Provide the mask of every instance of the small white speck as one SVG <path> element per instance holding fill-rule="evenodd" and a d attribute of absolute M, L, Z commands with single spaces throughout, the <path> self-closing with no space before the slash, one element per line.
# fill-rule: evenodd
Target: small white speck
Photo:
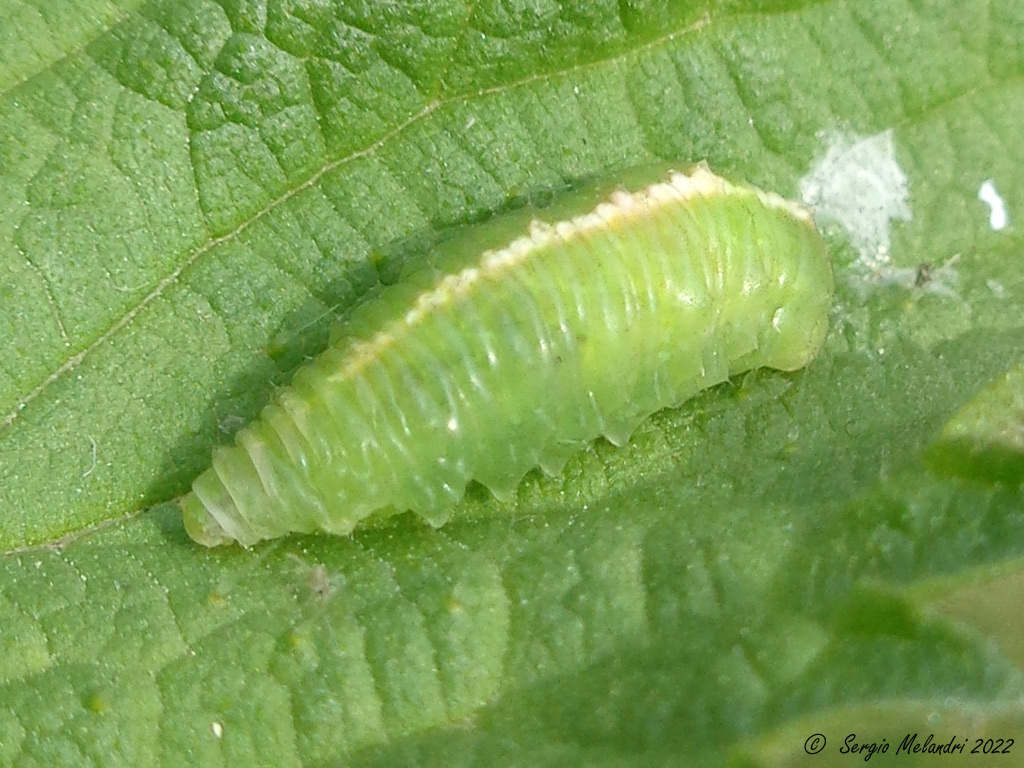
<path fill-rule="evenodd" d="M 695 304 L 694 296 L 682 291 L 678 291 L 676 295 L 678 300 L 682 305 L 687 306 L 691 306 Z"/>
<path fill-rule="evenodd" d="M 990 279 L 985 282 L 989 289 L 996 297 L 1001 298 L 1005 297 L 1006 291 L 1005 287 L 998 280 Z"/>
<path fill-rule="evenodd" d="M 213 734 L 217 739 L 221 739 L 223 736 L 223 727 L 221 723 L 217 721 L 213 721 L 211 724 L 211 729 Z"/>
<path fill-rule="evenodd" d="M 990 215 L 989 219 L 990 227 L 995 231 L 1001 231 L 1008 225 L 1008 217 L 1004 201 L 997 191 L 993 179 L 987 179 L 981 185 L 978 192 L 978 199 L 990 208 Z"/>
<path fill-rule="evenodd" d="M 772 323 L 773 327 L 777 332 L 779 329 L 782 321 L 784 310 L 781 306 L 774 313 L 772 319 Z"/>
<path fill-rule="evenodd" d="M 82 477 L 89 477 L 95 469 L 97 465 L 97 445 L 95 441 L 91 436 L 86 436 L 91 445 L 91 463 L 89 468 L 83 473 Z"/>
<path fill-rule="evenodd" d="M 454 417 L 449 419 L 447 423 L 447 427 L 449 431 L 454 432 L 458 430 L 458 422 Z"/>
<path fill-rule="evenodd" d="M 573 91 L 575 95 L 578 95 L 580 91 L 578 86 L 574 86 Z"/>

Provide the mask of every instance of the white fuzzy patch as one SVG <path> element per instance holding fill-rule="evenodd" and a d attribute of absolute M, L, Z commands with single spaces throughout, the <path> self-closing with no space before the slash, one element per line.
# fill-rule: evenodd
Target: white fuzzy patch
<path fill-rule="evenodd" d="M 959 295 L 958 253 L 939 265 L 923 263 L 913 267 L 894 266 L 891 253 L 891 230 L 893 221 L 910 221 L 914 217 L 909 204 L 910 193 L 908 177 L 896 160 L 894 137 L 892 129 L 867 137 L 839 134 L 830 135 L 824 157 L 817 161 L 800 183 L 801 198 L 813 211 L 815 220 L 821 226 L 838 225 L 845 230 L 859 257 L 850 269 L 856 285 L 861 288 L 884 285 L 950 297 Z"/>
<path fill-rule="evenodd" d="M 870 137 L 861 137 L 837 134 L 830 137 L 827 151 L 800 182 L 801 199 L 814 211 L 815 219 L 821 224 L 838 224 L 846 231 L 863 264 L 875 270 L 887 268 L 891 263 L 891 222 L 895 220 L 910 221 L 913 214 L 909 206 L 909 185 L 907 177 L 896 160 L 893 132 L 888 130 Z"/>

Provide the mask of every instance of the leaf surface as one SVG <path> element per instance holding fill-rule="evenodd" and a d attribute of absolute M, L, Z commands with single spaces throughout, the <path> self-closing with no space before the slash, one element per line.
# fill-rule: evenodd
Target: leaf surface
<path fill-rule="evenodd" d="M 0 65 L 0 543 L 0 765 L 680 765 L 783 765 L 808 760 L 804 739 L 820 731 L 834 761 L 849 733 L 897 744 L 908 731 L 1024 741 L 1019 626 L 999 619 L 1021 602 L 1024 492 L 1019 478 L 934 461 L 944 427 L 966 403 L 982 403 L 981 442 L 1020 417 L 989 390 L 1024 360 L 1024 284 L 1021 280 L 1024 157 L 1017 139 L 1024 112 L 1024 10 L 1013 0 L 627 2 L 165 2 L 58 6 L 1 0 Z M 209 462 L 210 450 L 253 416 L 303 360 L 324 348 L 331 323 L 446 233 L 580 180 L 655 160 L 707 161 L 716 172 L 794 197 L 836 135 L 873 136 L 888 132 L 910 192 L 906 220 L 893 222 L 883 265 L 872 273 L 848 232 L 830 227 L 839 289 L 826 352 L 803 372 L 753 372 L 650 419 L 622 450 L 600 442 L 572 460 L 558 479 L 530 474 L 509 506 L 475 488 L 446 527 L 432 531 L 406 515 L 349 539 L 289 538 L 254 549 L 201 550 L 185 537 L 174 500 Z M 1007 208 L 1008 226 L 997 229 L 978 191 L 991 178 Z"/>

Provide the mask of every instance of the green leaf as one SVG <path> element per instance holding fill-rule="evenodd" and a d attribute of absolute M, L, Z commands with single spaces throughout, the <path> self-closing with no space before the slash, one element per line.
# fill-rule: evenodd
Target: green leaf
<path fill-rule="evenodd" d="M 945 426 L 939 439 L 931 452 L 933 463 L 938 467 L 953 474 L 1018 485 L 1024 483 L 1024 364 L 1019 364 L 1002 376 L 958 412 Z"/>
<path fill-rule="evenodd" d="M 631 2 L 203 2 L 59 6 L 0 1 L 0 416 L 0 765 L 733 765 L 811 763 L 803 744 L 816 731 L 828 737 L 820 760 L 864 759 L 838 751 L 850 733 L 897 745 L 909 731 L 961 738 L 1022 738 L 1020 626 L 999 619 L 1023 599 L 1024 491 L 1017 476 L 931 470 L 942 428 L 970 401 L 985 409 L 971 436 L 985 443 L 1019 420 L 1013 402 L 982 390 L 1024 360 L 1024 282 L 1021 278 L 1024 159 L 1017 139 L 1024 114 L 1024 8 L 1014 0 Z M 831 229 L 839 292 L 824 355 L 800 373 L 755 372 L 650 419 L 623 450 L 600 442 L 573 459 L 559 479 L 530 474 L 510 506 L 475 488 L 447 527 L 432 531 L 406 515 L 350 539 L 289 538 L 252 550 L 202 550 L 185 537 L 175 499 L 208 463 L 211 449 L 253 416 L 303 360 L 324 348 L 331 323 L 445 233 L 577 181 L 657 159 L 706 160 L 716 172 L 792 196 L 838 136 L 875 136 L 887 131 L 910 194 L 886 248 L 867 259 L 854 234 Z M 977 193 L 991 178 L 1010 222 L 999 229 Z"/>

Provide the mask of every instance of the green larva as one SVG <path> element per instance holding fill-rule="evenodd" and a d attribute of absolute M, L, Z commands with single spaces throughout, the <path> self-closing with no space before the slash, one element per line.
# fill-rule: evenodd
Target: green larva
<path fill-rule="evenodd" d="M 340 328 L 328 350 L 298 373 L 255 422 L 239 432 L 234 446 L 215 449 L 212 468 L 200 475 L 182 502 L 186 530 L 198 542 L 211 547 L 234 540 L 245 546 L 293 532 L 348 534 L 365 518 L 411 509 L 433 525 L 441 525 L 472 479 L 481 482 L 500 499 L 508 499 L 531 467 L 558 474 L 569 456 L 600 435 L 621 446 L 641 420 L 737 373 L 761 366 L 791 371 L 807 364 L 823 345 L 834 282 L 826 247 L 804 210 L 776 195 L 725 181 L 700 164 L 687 174 L 664 168 L 630 171 L 613 185 L 569 193 L 546 208 L 494 219 L 439 247 L 426 267 L 406 276 L 355 312 Z"/>

